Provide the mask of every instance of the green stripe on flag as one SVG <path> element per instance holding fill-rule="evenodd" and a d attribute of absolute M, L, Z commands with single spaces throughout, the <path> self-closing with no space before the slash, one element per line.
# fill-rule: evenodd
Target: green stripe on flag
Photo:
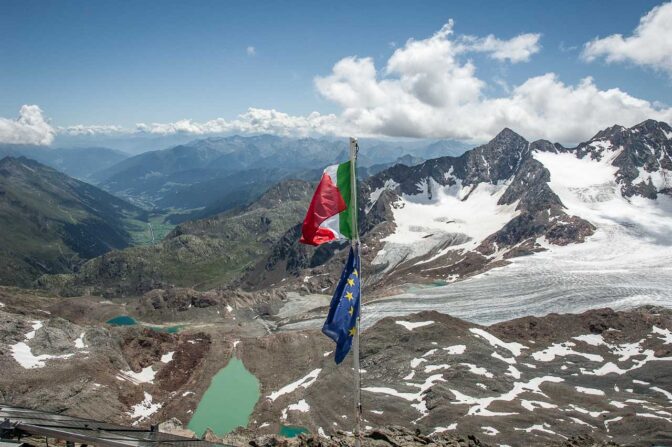
<path fill-rule="evenodd" d="M 352 228 L 352 213 L 356 214 L 356 210 L 352 210 L 350 205 L 351 199 L 351 170 L 350 161 L 338 165 L 337 174 L 337 186 L 342 195 L 347 206 L 346 210 L 339 214 L 339 229 L 341 234 L 350 239 L 353 239 L 355 232 Z"/>

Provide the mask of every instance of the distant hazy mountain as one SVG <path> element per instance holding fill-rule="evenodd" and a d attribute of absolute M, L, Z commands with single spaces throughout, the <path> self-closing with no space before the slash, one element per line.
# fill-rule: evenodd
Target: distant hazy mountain
<path fill-rule="evenodd" d="M 95 187 L 70 177 L 35 161 L 25 158 L 4 157 L 0 162 L 0 226 L 4 235 L 0 240 L 0 284 L 29 285 L 39 274 L 67 272 L 85 260 L 99 255 L 115 248 L 124 248 L 132 242 L 128 231 L 132 226 L 130 219 L 144 217 L 141 210 Z"/>
<path fill-rule="evenodd" d="M 25 145 L 14 145 L 0 144 L 0 158 L 7 156 L 19 157 L 24 156 L 56 169 L 78 179 L 91 180 L 91 174 L 114 165 L 127 158 L 129 155 L 120 151 L 103 147 L 80 147 L 76 148 L 50 147 Z"/>
<path fill-rule="evenodd" d="M 246 203 L 277 181 L 292 177 L 310 179 L 326 165 L 348 160 L 348 148 L 346 139 L 285 138 L 269 135 L 251 136 L 213 137 L 194 141 L 167 149 L 148 152 L 129 158 L 96 173 L 94 179 L 103 189 L 146 207 L 171 208 L 182 210 L 205 208 L 220 211 Z M 442 155 L 464 151 L 458 142 L 446 142 L 418 144 L 364 140 L 359 159 L 359 167 L 364 168 L 379 166 L 372 172 L 377 172 L 401 157 L 409 155 L 423 159 L 428 155 L 443 151 Z"/>

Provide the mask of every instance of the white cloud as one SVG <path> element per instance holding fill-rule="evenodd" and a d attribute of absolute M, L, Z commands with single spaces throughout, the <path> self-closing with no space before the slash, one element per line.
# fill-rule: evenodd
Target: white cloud
<path fill-rule="evenodd" d="M 154 123 L 148 124 L 140 123 L 135 126 L 137 131 L 163 135 L 181 133 L 187 133 L 199 135 L 225 133 L 269 133 L 286 136 L 305 136 L 317 134 L 339 134 L 340 120 L 334 115 L 324 115 L 314 112 L 305 116 L 294 116 L 274 110 L 249 108 L 247 112 L 230 121 L 220 118 L 201 123 L 191 120 L 182 120 L 171 123 Z"/>
<path fill-rule="evenodd" d="M 15 144 L 49 145 L 53 141 L 56 131 L 47 121 L 44 117 L 41 109 L 36 105 L 23 105 L 20 110 L 18 119 L 0 118 L 0 143 Z"/>
<path fill-rule="evenodd" d="M 246 49 L 246 54 L 249 56 L 255 56 L 256 54 L 256 48 L 253 46 L 248 46 Z"/>
<path fill-rule="evenodd" d="M 664 71 L 672 77 L 672 3 L 667 3 L 656 7 L 640 19 L 640 23 L 631 36 L 625 37 L 620 34 L 615 34 L 602 38 L 598 38 L 586 44 L 582 54 L 583 58 L 589 61 L 604 57 L 607 62 L 628 62 Z"/>
<path fill-rule="evenodd" d="M 500 40 L 493 35 L 489 35 L 484 38 L 479 38 L 472 36 L 466 36 L 461 39 L 465 46 L 465 50 L 489 53 L 491 58 L 503 61 L 508 61 L 513 63 L 529 61 L 530 56 L 540 51 L 539 39 L 542 35 L 538 34 L 529 33 L 517 36 L 509 40 Z"/>
<path fill-rule="evenodd" d="M 615 124 L 631 125 L 648 118 L 670 121 L 672 114 L 671 110 L 634 97 L 619 89 L 599 90 L 591 78 L 584 79 L 577 85 L 566 85 L 553 73 L 532 77 L 500 97 L 486 97 L 486 82 L 477 77 L 475 64 L 463 56 L 471 51 L 486 51 L 492 58 L 516 62 L 522 61 L 538 50 L 538 35 L 522 35 L 509 40 L 501 40 L 494 37 L 453 37 L 453 24 L 451 20 L 431 37 L 423 40 L 411 39 L 393 53 L 383 70 L 377 70 L 372 58 L 346 57 L 335 64 L 330 75 L 316 78 L 315 83 L 320 94 L 343 108 L 341 118 L 351 133 L 411 137 L 454 138 L 481 141 L 489 139 L 504 127 L 510 127 L 530 139 L 543 138 L 571 144 L 587 139 L 599 129 Z"/>

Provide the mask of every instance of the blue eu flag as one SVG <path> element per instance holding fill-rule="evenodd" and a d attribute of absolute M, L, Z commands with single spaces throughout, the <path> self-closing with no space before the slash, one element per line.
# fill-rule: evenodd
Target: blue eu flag
<path fill-rule="evenodd" d="M 351 246 L 348 259 L 331 301 L 329 313 L 321 331 L 336 342 L 335 360 L 337 364 L 341 363 L 351 348 L 352 342 L 357 330 L 357 320 L 360 308 L 360 267 L 359 256 Z"/>

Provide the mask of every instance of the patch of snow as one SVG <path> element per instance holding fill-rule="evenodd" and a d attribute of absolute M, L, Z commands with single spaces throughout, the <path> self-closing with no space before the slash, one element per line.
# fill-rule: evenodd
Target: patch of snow
<path fill-rule="evenodd" d="M 20 342 L 10 346 L 13 358 L 25 369 L 43 368 L 45 365 L 46 360 L 55 359 L 66 359 L 71 357 L 75 354 L 54 355 L 44 354 L 35 356 L 32 352 L 31 348 L 24 342 Z"/>
<path fill-rule="evenodd" d="M 413 370 L 423 362 L 427 362 L 427 360 L 423 358 L 415 358 L 411 360 L 410 365 Z"/>
<path fill-rule="evenodd" d="M 160 361 L 165 364 L 166 364 L 172 361 L 175 353 L 175 351 L 171 351 L 163 355 L 162 356 Z"/>
<path fill-rule="evenodd" d="M 125 371 L 121 371 L 120 374 L 131 381 L 137 384 L 142 383 L 153 383 L 156 373 L 151 365 L 144 368 L 139 372 L 137 373 L 131 370 Z"/>
<path fill-rule="evenodd" d="M 398 183 L 391 179 L 387 179 L 384 184 L 383 188 L 378 188 L 370 193 L 369 198 L 369 202 L 367 205 L 366 212 L 368 213 L 376 203 L 382 193 L 386 190 L 392 190 L 396 189 L 399 185 Z"/>
<path fill-rule="evenodd" d="M 327 357 L 332 353 L 334 352 L 332 351 L 328 351 L 324 353 L 323 356 L 323 357 Z"/>
<path fill-rule="evenodd" d="M 491 355 L 491 357 L 492 357 L 505 362 L 512 365 L 517 363 L 514 357 L 508 358 L 504 357 L 498 353 L 497 352 L 493 352 Z"/>
<path fill-rule="evenodd" d="M 445 351 L 450 355 L 460 355 L 464 353 L 466 349 L 466 345 L 453 345 L 455 346 L 451 346 L 447 347 L 441 349 Z"/>
<path fill-rule="evenodd" d="M 445 432 L 446 431 L 451 431 L 456 429 L 457 427 L 457 423 L 453 423 L 446 427 L 435 427 L 434 431 L 429 436 Z"/>
<path fill-rule="evenodd" d="M 422 358 L 430 356 L 434 354 L 435 354 L 438 349 L 434 348 L 435 349 L 431 349 L 421 356 L 424 357 Z"/>
<path fill-rule="evenodd" d="M 663 389 L 659 387 L 652 387 L 650 388 L 653 392 L 654 391 L 661 393 L 671 402 L 672 402 L 672 393 Z"/>
<path fill-rule="evenodd" d="M 424 371 L 426 373 L 430 373 L 438 370 L 445 369 L 449 369 L 451 365 L 445 364 L 441 364 L 437 365 L 426 365 Z"/>
<path fill-rule="evenodd" d="M 382 415 L 384 412 L 380 410 L 370 410 L 370 412 L 378 415 Z"/>
<path fill-rule="evenodd" d="M 573 404 L 568 405 L 574 410 L 580 413 L 589 415 L 590 416 L 594 418 L 597 418 L 604 414 L 608 414 L 610 412 L 606 411 L 592 411 L 584 409 Z"/>
<path fill-rule="evenodd" d="M 321 367 L 313 370 L 305 376 L 283 387 L 279 390 L 271 393 L 267 398 L 274 402 L 278 397 L 287 394 L 292 393 L 300 387 L 306 389 L 312 385 L 317 379 L 321 371 Z"/>
<path fill-rule="evenodd" d="M 556 343 L 542 351 L 535 352 L 530 355 L 537 361 L 548 362 L 554 360 L 556 356 L 559 357 L 563 357 L 571 355 L 580 356 L 585 358 L 591 361 L 600 362 L 604 361 L 603 357 L 599 355 L 579 352 L 570 348 L 576 345 L 572 342 L 566 342 L 564 343 Z"/>
<path fill-rule="evenodd" d="M 75 340 L 74 345 L 75 343 L 75 348 L 80 349 L 86 348 L 87 346 L 84 342 L 84 338 L 85 334 L 86 333 L 82 332 L 79 337 Z"/>
<path fill-rule="evenodd" d="M 521 377 L 521 372 L 514 366 L 509 364 L 506 375 L 513 377 L 515 379 L 520 379 Z"/>
<path fill-rule="evenodd" d="M 573 339 L 584 342 L 592 346 L 598 346 L 606 344 L 601 334 L 587 334 L 573 337 Z"/>
<path fill-rule="evenodd" d="M 287 410 L 291 411 L 308 412 L 310 409 L 310 405 L 304 400 L 306 399 L 302 399 L 295 404 L 292 404 L 287 407 Z"/>
<path fill-rule="evenodd" d="M 529 411 L 533 411 L 537 408 L 550 409 L 557 408 L 557 405 L 542 401 L 536 401 L 521 399 L 520 403 L 522 407 Z"/>
<path fill-rule="evenodd" d="M 492 373 L 488 372 L 486 368 L 480 367 L 476 365 L 468 363 L 460 363 L 460 365 L 465 366 L 468 368 L 470 373 L 487 377 L 488 378 L 492 378 L 494 377 Z"/>
<path fill-rule="evenodd" d="M 663 337 L 662 339 L 664 344 L 672 344 L 672 332 L 668 329 L 662 329 L 655 326 L 654 327 L 653 325 L 652 330 L 653 333 L 658 335 L 662 335 Z"/>
<path fill-rule="evenodd" d="M 549 429 L 550 425 L 546 423 L 542 423 L 544 424 L 536 424 L 531 426 L 527 428 L 513 428 L 517 431 L 524 431 L 528 433 L 530 433 L 533 431 L 537 431 L 551 434 L 559 436 L 565 438 L 564 436 L 560 435 L 553 431 Z"/>
<path fill-rule="evenodd" d="M 144 400 L 140 403 L 133 406 L 128 414 L 132 419 L 137 419 L 132 425 L 137 425 L 141 421 L 149 417 L 161 408 L 162 404 L 160 403 L 153 403 L 153 397 L 148 393 L 144 391 Z"/>
<path fill-rule="evenodd" d="M 34 321 L 33 322 L 32 331 L 26 333 L 25 338 L 26 340 L 30 340 L 34 338 L 36 334 L 36 333 L 43 325 L 41 321 L 37 320 L 36 320 Z"/>
<path fill-rule="evenodd" d="M 496 428 L 488 426 L 484 426 L 480 428 L 483 430 L 484 434 L 490 436 L 494 436 L 498 434 L 499 432 Z"/>
<path fill-rule="evenodd" d="M 514 357 L 520 356 L 522 349 L 527 349 L 527 347 L 521 344 L 516 342 L 512 342 L 508 343 L 503 341 L 491 334 L 486 331 L 479 328 L 470 328 L 469 330 L 474 334 L 483 338 L 490 343 L 493 347 L 500 347 L 509 351 L 513 354 Z"/>
<path fill-rule="evenodd" d="M 182 397 L 185 397 L 190 395 L 194 395 L 195 393 L 192 391 L 186 391 L 182 393 Z"/>
<path fill-rule="evenodd" d="M 515 399 L 519 395 L 525 392 L 530 392 L 546 396 L 540 389 L 540 385 L 546 382 L 555 383 L 559 383 L 564 381 L 564 379 L 552 376 L 535 377 L 527 382 L 514 382 L 512 390 L 500 395 L 478 398 L 468 396 L 456 390 L 450 390 L 455 397 L 455 401 L 450 402 L 455 405 L 471 405 L 466 415 L 493 416 L 503 416 L 515 414 L 516 413 L 499 413 L 488 410 L 488 408 L 493 402 L 500 401 L 504 401 L 509 402 Z"/>
<path fill-rule="evenodd" d="M 610 419 L 604 421 L 604 424 L 607 431 L 609 431 L 609 424 L 615 422 L 622 420 L 624 418 L 621 416 L 620 416 Z"/>
<path fill-rule="evenodd" d="M 410 405 L 421 413 L 421 418 L 427 415 L 428 411 L 424 399 L 424 395 L 427 390 L 432 387 L 435 382 L 445 382 L 441 374 L 437 374 L 428 377 L 423 384 L 408 383 L 408 385 L 419 388 L 419 391 L 416 393 L 400 392 L 394 389 L 386 387 L 370 387 L 362 388 L 362 390 L 378 394 L 384 394 L 394 396 L 414 403 Z"/>
<path fill-rule="evenodd" d="M 575 388 L 577 392 L 590 395 L 604 396 L 605 395 L 604 391 L 597 389 L 584 387 L 576 386 Z"/>
<path fill-rule="evenodd" d="M 400 325 L 410 331 L 417 328 L 426 326 L 430 325 L 434 323 L 434 321 L 412 322 L 397 320 L 399 321 L 395 321 L 395 323 Z"/>

